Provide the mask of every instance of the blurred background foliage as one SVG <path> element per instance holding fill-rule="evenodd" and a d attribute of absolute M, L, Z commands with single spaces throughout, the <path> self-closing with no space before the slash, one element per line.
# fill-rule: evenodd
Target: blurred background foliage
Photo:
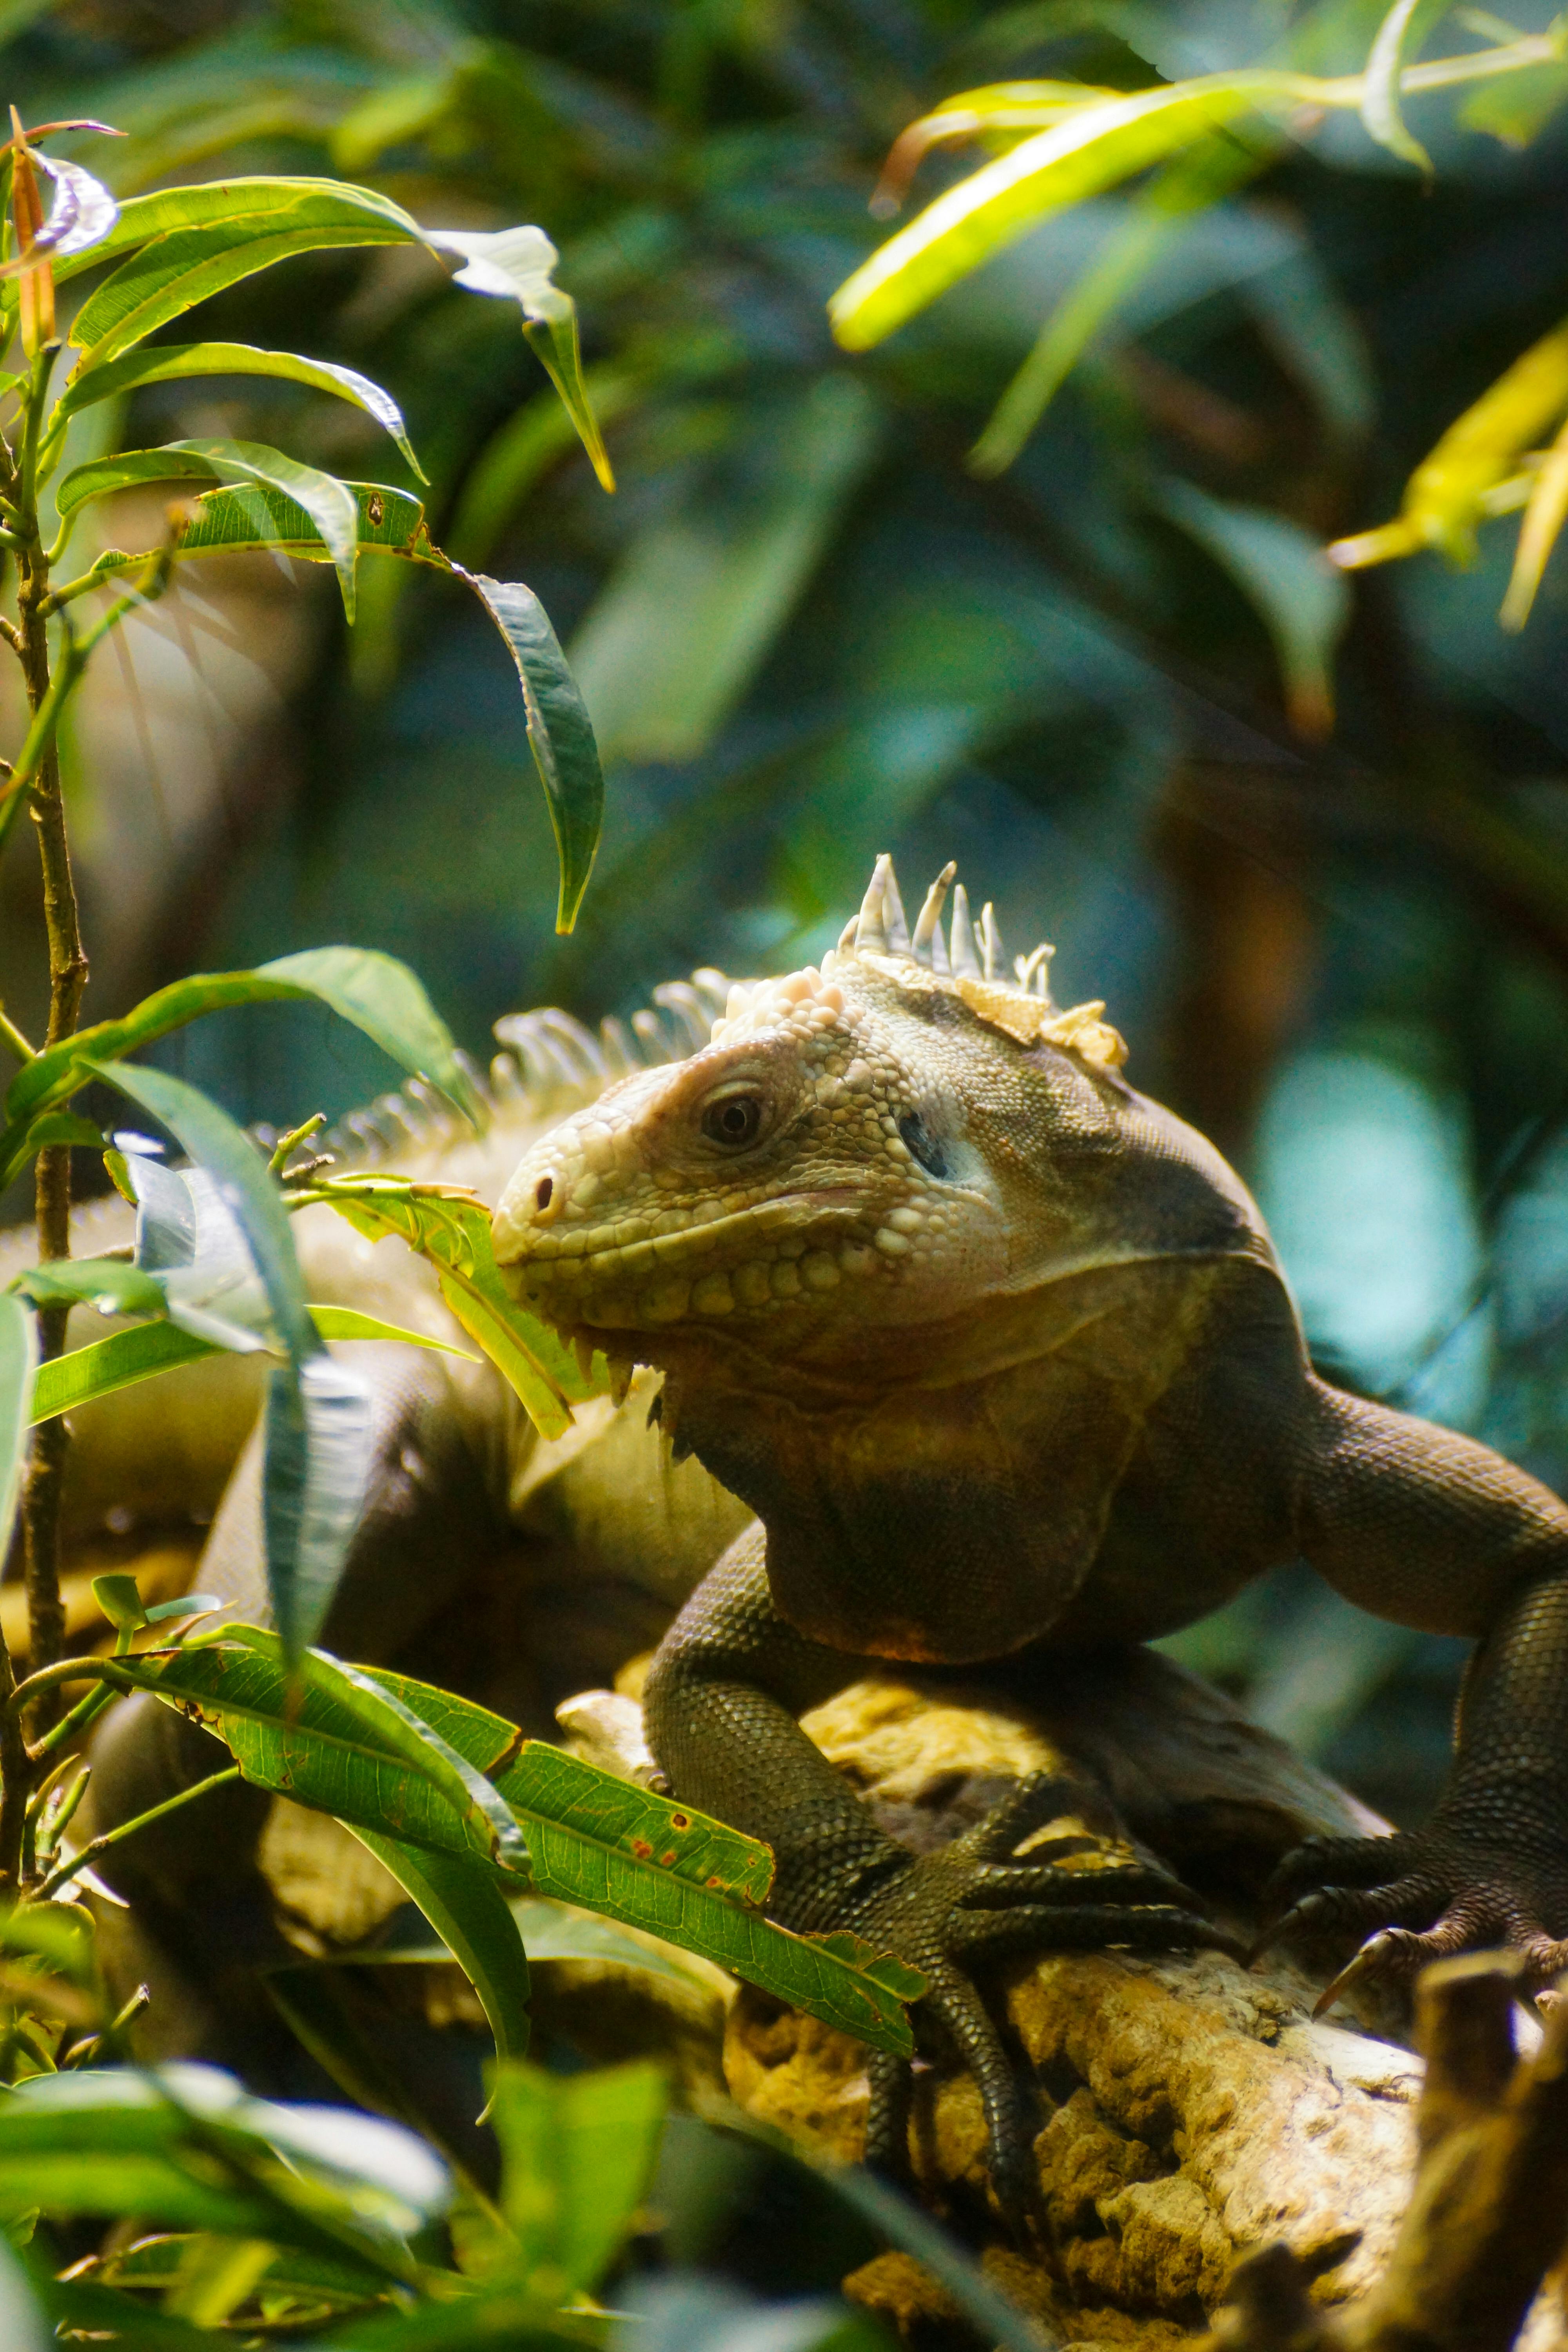
<path fill-rule="evenodd" d="M 1568 564 L 1557 560 L 1521 635 L 1498 628 L 1515 531 L 1489 524 L 1468 570 L 1431 555 L 1345 582 L 1315 551 L 1394 512 L 1406 475 L 1458 413 L 1568 309 L 1566 72 L 1406 104 L 1431 181 L 1344 118 L 1296 123 L 1264 153 L 1213 153 L 1204 196 L 1138 243 L 1157 197 L 1137 184 L 1047 221 L 868 356 L 834 347 L 826 299 L 886 234 L 867 205 L 889 142 L 917 114 L 973 84 L 1034 77 L 1123 89 L 1268 58 L 1330 73 L 1360 68 L 1384 9 L 1372 0 L 3 0 L 7 91 L 31 119 L 90 110 L 130 134 L 78 150 L 121 193 L 224 172 L 335 172 L 385 189 L 431 226 L 541 223 L 559 245 L 620 488 L 605 499 L 507 306 L 465 301 L 416 254 L 302 257 L 212 301 L 195 331 L 353 363 L 393 390 L 429 475 L 431 524 L 456 558 L 537 587 L 572 655 L 607 755 L 605 842 L 576 934 L 552 935 L 555 867 L 501 650 L 462 597 L 396 566 L 366 567 L 352 636 L 327 583 L 258 559 L 237 588 L 194 571 L 102 668 L 71 747 L 99 1018 L 161 980 L 342 939 L 407 957 L 473 1051 L 498 1013 L 531 1002 L 622 1013 L 697 962 L 750 974 L 821 953 L 887 846 L 917 888 L 950 854 L 1015 947 L 1053 937 L 1063 1001 L 1101 994 L 1132 1045 L 1131 1076 L 1211 1132 L 1260 1190 L 1325 1371 L 1483 1434 L 1562 1488 L 1568 1481 Z M 1445 1753 L 1460 1646 L 1376 1624 L 1290 1571 L 1173 1645 L 1402 1821 L 1426 1806 Z M 384 1081 L 339 1034 L 285 1013 L 190 1030 L 181 1066 L 247 1118 L 339 1111 Z M 363 418 L 287 386 L 163 385 L 100 428 L 135 442 L 226 432 L 413 488 Z M 1056 306 L 1132 250 L 1142 256 L 1011 467 L 976 469 L 973 445 Z M 39 963 L 20 838 L 0 879 L 0 991 L 24 1021 Z M 1458 10 L 1442 46 L 1508 37 L 1495 16 Z M 974 165 L 961 151 L 921 165 L 922 197 Z"/>

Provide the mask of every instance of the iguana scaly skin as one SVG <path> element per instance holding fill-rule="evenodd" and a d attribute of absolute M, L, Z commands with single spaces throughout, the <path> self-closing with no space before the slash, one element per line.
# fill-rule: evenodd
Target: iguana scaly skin
<path fill-rule="evenodd" d="M 1477 1443 L 1339 1392 L 1315 1378 L 1266 1228 L 1242 1184 L 1206 1140 L 1124 1082 L 1121 1043 L 1095 1005 L 1058 1013 L 1046 991 L 1047 950 L 1004 974 L 990 910 L 975 932 L 959 892 L 947 940 L 939 923 L 952 868 L 933 887 L 910 940 L 887 859 L 879 861 L 858 919 L 822 965 L 736 995 L 710 1045 L 679 1066 L 629 1076 L 533 1147 L 502 1195 L 494 1239 L 520 1292 L 564 1333 L 620 1345 L 665 1372 L 664 1427 L 759 1515 L 687 1604 L 658 1652 L 645 1697 L 650 1746 L 678 1794 L 771 1843 L 778 1859 L 773 1911 L 796 1928 L 852 1927 L 925 1969 L 932 1987 L 916 2017 L 968 2058 L 985 2098 L 999 2193 L 1027 2194 L 1027 2131 L 1011 2072 L 968 1971 L 976 1961 L 1030 1947 L 1194 1942 L 1209 1932 L 1173 1884 L 1135 1869 L 1073 1878 L 1015 1853 L 1033 1820 L 1030 1794 L 955 1845 L 919 1859 L 881 1832 L 795 1722 L 873 1657 L 965 1664 L 995 1660 L 1021 1691 L 1048 1689 L 1055 1659 L 1162 1635 L 1203 1615 L 1269 1566 L 1303 1553 L 1341 1592 L 1382 1616 L 1476 1640 L 1449 1788 L 1423 1831 L 1303 1845 L 1278 1875 L 1281 1928 L 1373 1932 L 1362 1965 L 1402 1972 L 1468 1945 L 1512 1942 L 1538 1983 L 1568 1965 L 1568 1510 L 1550 1492 Z M 872 2151 L 891 2154 L 897 2132 L 894 2079 L 880 2073 Z"/>

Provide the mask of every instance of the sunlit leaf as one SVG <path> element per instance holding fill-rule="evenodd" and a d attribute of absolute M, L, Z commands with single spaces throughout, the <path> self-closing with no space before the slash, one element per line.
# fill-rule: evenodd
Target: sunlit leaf
<path fill-rule="evenodd" d="M 134 200 L 123 206 L 115 228 L 95 251 L 95 259 L 132 244 L 139 246 L 89 298 L 72 324 L 72 342 L 98 360 L 108 360 L 129 349 L 210 296 L 302 251 L 424 241 L 416 222 L 387 200 L 342 184 L 304 181 L 240 181 L 205 189 L 177 189 Z"/>
<path fill-rule="evenodd" d="M 1201 141 L 1189 153 L 1177 157 L 1129 205 L 1090 265 L 1049 316 L 1033 349 L 1005 394 L 969 457 L 970 470 L 988 478 L 1013 463 L 1068 374 L 1167 247 L 1206 210 L 1253 176 L 1271 159 L 1272 146 L 1259 139 L 1245 139 L 1235 134 Z"/>
<path fill-rule="evenodd" d="M 0 1560 L 8 1553 L 26 1449 L 31 1394 L 37 1357 L 37 1327 L 19 1297 L 0 1291 Z"/>
<path fill-rule="evenodd" d="M 279 493 L 304 513 L 335 566 L 348 621 L 353 621 L 361 514 L 353 488 L 338 478 L 264 445 L 220 440 L 191 440 L 166 445 L 163 449 L 135 453 L 142 481 L 159 476 L 215 478 L 231 486 L 251 485 Z M 264 503 L 257 509 L 253 527 L 262 539 L 269 528 L 273 509 Z M 133 478 L 123 457 L 104 462 L 118 467 L 126 482 Z M 234 486 L 235 502 L 242 508 L 252 492 Z"/>
<path fill-rule="evenodd" d="M 1537 473 L 1523 516 L 1511 575 L 1500 616 L 1505 628 L 1521 630 L 1528 619 L 1548 559 L 1568 516 L 1568 428 L 1566 425 L 1560 432 Z"/>
<path fill-rule="evenodd" d="M 177 1366 L 219 1351 L 216 1343 L 200 1339 L 168 1321 L 142 1323 L 71 1351 L 40 1367 L 33 1383 L 32 1421 L 37 1423 Z M 323 1339 L 391 1341 L 478 1360 L 450 1343 L 346 1307 L 312 1303 L 308 1312 Z"/>
<path fill-rule="evenodd" d="M 1328 551 L 1331 561 L 1348 570 L 1413 553 L 1425 547 L 1438 548 L 1456 562 L 1466 562 L 1474 555 L 1476 523 L 1487 510 L 1487 497 L 1513 474 L 1518 457 L 1568 409 L 1568 325 L 1552 330 L 1520 357 L 1446 432 L 1409 478 L 1398 519 L 1386 525 L 1335 541 Z"/>
<path fill-rule="evenodd" d="M 1521 149 L 1531 143 L 1568 100 L 1568 62 L 1547 62 L 1523 71 L 1477 85 L 1459 109 L 1459 120 L 1466 129 L 1489 133 L 1510 148 Z"/>
<path fill-rule="evenodd" d="M 67 1302 L 90 1306 L 104 1313 L 158 1314 L 164 1312 L 164 1296 L 152 1278 L 136 1265 L 119 1260 L 64 1259 L 28 1269 L 14 1279 L 11 1287 L 37 1306 Z"/>
<path fill-rule="evenodd" d="M 1186 482 L 1168 478 L 1153 494 L 1158 509 L 1207 551 L 1230 575 L 1266 624 L 1279 659 L 1289 720 L 1298 732 L 1316 740 L 1331 732 L 1334 709 L 1332 660 L 1350 617 L 1349 588 L 1311 534 L 1285 517 L 1267 509 L 1217 499 Z"/>
<path fill-rule="evenodd" d="M 157 992 L 119 1020 L 96 1024 L 36 1057 L 16 1075 L 5 1100 L 9 1124 L 0 1140 L 0 1185 L 8 1181 L 26 1159 L 30 1125 L 39 1112 L 65 1102 L 84 1083 L 83 1067 L 88 1059 L 117 1059 L 140 1049 L 206 1013 L 237 1005 L 291 998 L 321 1001 L 361 1030 L 406 1070 L 422 1074 L 470 1117 L 482 1110 L 451 1037 L 414 973 L 397 960 L 375 950 L 337 947 L 305 950 L 247 971 L 192 975 Z"/>
<path fill-rule="evenodd" d="M 370 1175 L 327 1180 L 309 1192 L 309 1199 L 326 1202 L 360 1232 L 373 1240 L 394 1232 L 435 1265 L 443 1297 L 464 1328 L 500 1370 L 543 1435 L 559 1437 L 571 1423 L 571 1404 L 600 1391 L 550 1328 L 510 1297 L 494 1260 L 489 1212 L 478 1199 L 455 1188 L 414 1184 L 402 1178 Z"/>
<path fill-rule="evenodd" d="M 871 257 L 835 294 L 828 307 L 835 334 L 845 349 L 864 350 L 880 341 L 940 294 L 1040 220 L 1117 184 L 1253 110 L 1299 97 L 1302 78 L 1255 69 L 1116 97 L 1078 110 L 946 192 Z"/>
<path fill-rule="evenodd" d="M 455 282 L 479 293 L 517 300 L 521 308 L 528 339 L 545 367 L 605 490 L 614 490 L 614 476 L 583 377 L 575 305 L 552 280 L 559 257 L 551 240 L 536 226 L 519 226 L 497 232 L 431 229 L 424 233 L 430 246 L 462 257 L 465 266 L 455 273 Z"/>
<path fill-rule="evenodd" d="M 1012 144 L 1098 101 L 1121 95 L 1114 89 L 1079 82 L 1042 80 L 1002 83 L 967 90 L 946 100 L 901 132 L 889 153 L 869 205 L 874 215 L 886 218 L 901 205 L 922 159 L 936 147 L 984 138 L 987 145 Z"/>
<path fill-rule="evenodd" d="M 89 405 L 157 382 L 217 375 L 244 375 L 279 378 L 331 394 L 353 404 L 384 425 L 421 482 L 426 478 L 410 444 L 398 404 L 379 385 L 350 367 L 238 343 L 207 342 L 183 346 L 160 346 L 129 352 L 119 359 L 74 373 L 55 406 L 54 418 L 60 422 Z"/>

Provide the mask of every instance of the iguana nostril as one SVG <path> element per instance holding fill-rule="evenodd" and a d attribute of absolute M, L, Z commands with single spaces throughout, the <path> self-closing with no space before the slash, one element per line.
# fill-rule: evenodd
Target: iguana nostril
<path fill-rule="evenodd" d="M 550 1206 L 553 1191 L 553 1181 L 551 1176 L 545 1175 L 540 1179 L 535 1190 L 536 1209 L 542 1212 Z"/>

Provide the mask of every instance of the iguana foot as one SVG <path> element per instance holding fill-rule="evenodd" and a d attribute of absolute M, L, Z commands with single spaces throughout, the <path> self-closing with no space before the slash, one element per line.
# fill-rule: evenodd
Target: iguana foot
<path fill-rule="evenodd" d="M 1050 1775 L 1027 1780 L 985 1820 L 945 1847 L 887 1874 L 858 1906 L 835 1920 L 924 1971 L 930 1989 L 912 2011 L 919 2042 L 952 2051 L 968 2066 L 979 2088 L 987 2127 L 993 2190 L 1003 2210 L 1016 2220 L 1038 2201 L 1038 2183 L 1031 2149 L 1037 2122 L 970 1971 L 980 1964 L 1029 1951 L 1121 1948 L 1184 1949 L 1207 1945 L 1237 1949 L 1223 1931 L 1194 1909 L 1191 1892 L 1159 1869 L 1133 1864 L 1068 1872 L 1058 1865 L 1093 1843 L 1075 1834 L 1037 1843 L 1020 1857 L 1018 1843 L 1082 1799 Z M 886 2171 L 907 2173 L 908 2068 L 898 2062 L 873 2061 L 866 2160 Z"/>
<path fill-rule="evenodd" d="M 1288 1937 L 1355 1934 L 1366 1938 L 1347 1968 L 1332 1979 L 1317 2004 L 1320 2013 L 1355 1979 L 1409 1979 L 1430 1962 L 1467 1949 L 1509 1945 L 1522 1956 L 1521 1989 L 1548 1985 L 1568 1967 L 1568 1940 L 1553 1931 L 1568 1927 L 1568 1853 L 1559 1833 L 1519 1824 L 1511 1835 L 1444 1822 L 1440 1816 L 1420 1831 L 1367 1839 L 1310 1839 L 1286 1855 L 1265 1891 L 1264 1908 L 1271 1922 L 1254 1948 L 1253 1957 Z"/>

